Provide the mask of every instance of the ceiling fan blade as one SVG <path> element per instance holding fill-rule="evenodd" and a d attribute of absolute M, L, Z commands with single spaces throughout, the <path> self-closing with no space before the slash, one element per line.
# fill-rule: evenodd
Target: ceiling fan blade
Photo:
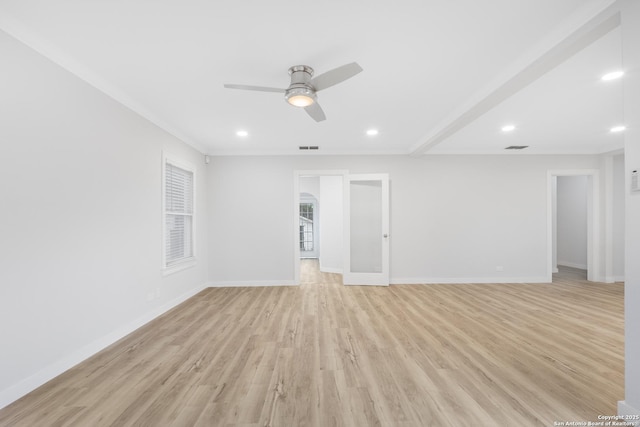
<path fill-rule="evenodd" d="M 317 101 L 304 108 L 307 113 L 317 122 L 323 121 L 327 119 L 324 112 L 320 106 Z"/>
<path fill-rule="evenodd" d="M 224 88 L 235 89 L 248 90 L 268 92 L 284 93 L 287 89 L 283 89 L 268 87 L 256 86 L 244 85 L 228 84 L 224 84 Z"/>
<path fill-rule="evenodd" d="M 317 76 L 310 81 L 311 85 L 318 91 L 328 88 L 344 81 L 354 76 L 364 70 L 355 62 L 353 62 L 334 69 Z"/>

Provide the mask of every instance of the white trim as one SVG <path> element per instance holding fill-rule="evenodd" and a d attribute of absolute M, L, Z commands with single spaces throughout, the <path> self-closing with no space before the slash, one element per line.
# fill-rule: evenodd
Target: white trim
<path fill-rule="evenodd" d="M 618 402 L 618 415 L 623 416 L 630 416 L 628 415 L 636 416 L 640 415 L 640 409 L 635 408 L 630 405 L 626 403 L 627 402 L 623 400 Z M 640 421 L 636 420 L 634 424 L 629 424 L 635 426 L 640 426 Z M 625 419 L 619 421 L 634 422 L 633 420 L 623 420 Z"/>
<path fill-rule="evenodd" d="M 280 149 L 276 148 L 266 149 L 225 148 L 218 149 L 210 147 L 207 154 L 214 156 L 300 156 L 302 155 L 306 157 L 334 155 L 339 156 L 387 156 L 392 155 L 405 156 L 409 154 L 408 148 L 389 148 L 385 149 L 369 148 L 363 147 L 357 148 L 322 148 L 316 151 L 301 152 L 298 148 L 288 148 Z"/>
<path fill-rule="evenodd" d="M 197 207 L 197 167 L 191 163 L 178 156 L 176 156 L 166 151 L 162 151 L 161 200 L 161 225 L 162 229 L 161 242 L 161 271 L 163 276 L 167 276 L 192 267 L 197 264 L 196 256 L 197 246 L 197 232 L 196 227 L 197 217 L 196 213 Z M 191 227 L 191 234 L 192 256 L 178 261 L 170 265 L 166 265 L 166 237 L 167 233 L 166 226 L 166 202 L 165 198 L 166 186 L 166 164 L 168 163 L 193 173 L 192 200 Z"/>
<path fill-rule="evenodd" d="M 162 268 L 162 276 L 168 276 L 173 274 L 190 268 L 196 265 L 197 262 L 195 257 L 190 257 L 170 266 Z M 163 258 L 164 260 L 164 255 Z"/>
<path fill-rule="evenodd" d="M 457 155 L 475 155 L 508 156 L 550 155 L 597 155 L 606 154 L 613 151 L 619 151 L 623 146 L 623 142 L 613 142 L 609 141 L 607 145 L 594 146 L 588 145 L 577 147 L 539 147 L 531 146 L 524 151 L 512 150 L 504 150 L 504 148 L 494 149 L 490 148 L 480 149 L 462 147 L 458 148 L 448 147 L 444 144 L 438 145 L 437 151 L 428 151 L 422 154 L 426 156 Z"/>
<path fill-rule="evenodd" d="M 608 154 L 604 156 L 604 203 L 604 252 L 604 270 L 603 274 L 605 283 L 613 283 L 614 267 L 614 243 L 613 232 L 614 226 L 613 215 L 614 195 L 614 171 L 613 154 Z"/>
<path fill-rule="evenodd" d="M 427 277 L 408 277 L 404 278 L 400 277 L 396 278 L 391 278 L 390 283 L 393 285 L 410 285 L 423 284 L 427 285 L 436 284 L 479 284 L 477 285 L 497 283 L 502 284 L 532 284 L 551 283 L 543 276 L 532 277 L 459 277 L 455 278 L 449 277 L 445 278 Z"/>
<path fill-rule="evenodd" d="M 85 360 L 103 350 L 109 346 L 170 310 L 176 306 L 197 294 L 207 287 L 205 283 L 154 309 L 123 326 L 77 350 L 30 376 L 0 392 L 0 409 L 8 405 Z"/>
<path fill-rule="evenodd" d="M 234 280 L 232 281 L 212 281 L 208 283 L 208 287 L 214 288 L 219 287 L 266 287 L 289 286 L 297 286 L 298 284 L 291 280 L 248 280 L 240 281 Z"/>
<path fill-rule="evenodd" d="M 340 268 L 325 267 L 321 265 L 320 266 L 319 268 L 320 272 L 327 273 L 342 274 L 344 269 Z"/>

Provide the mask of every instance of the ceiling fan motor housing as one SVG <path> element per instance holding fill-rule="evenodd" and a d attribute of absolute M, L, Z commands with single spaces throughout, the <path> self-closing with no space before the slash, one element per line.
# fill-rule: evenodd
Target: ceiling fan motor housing
<path fill-rule="evenodd" d="M 291 104 L 296 106 L 300 106 L 304 107 L 316 101 L 316 92 L 310 82 L 314 72 L 313 68 L 305 65 L 298 65 L 289 68 L 288 72 L 291 77 L 291 82 L 285 93 L 285 100 Z M 300 104 L 296 103 L 297 99 L 311 99 L 311 102 L 302 103 Z"/>

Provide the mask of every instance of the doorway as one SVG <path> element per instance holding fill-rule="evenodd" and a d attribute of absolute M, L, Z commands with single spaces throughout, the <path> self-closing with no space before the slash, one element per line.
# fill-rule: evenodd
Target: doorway
<path fill-rule="evenodd" d="M 587 220 L 587 201 L 588 177 L 584 175 L 574 176 L 556 176 L 556 220 L 554 268 L 554 272 L 561 276 L 568 275 L 572 277 L 586 279 L 588 275 L 587 256 L 587 237 L 588 233 Z"/>
<path fill-rule="evenodd" d="M 556 268 L 568 267 L 578 270 L 588 271 L 587 260 L 587 188 L 588 180 L 586 175 L 577 175 L 573 176 L 556 176 Z"/>
<path fill-rule="evenodd" d="M 308 218 L 301 219 L 301 208 L 307 209 L 303 202 L 304 192 L 313 195 L 317 201 L 317 207 L 314 212 L 315 224 L 322 222 L 322 226 L 316 226 L 318 239 L 316 246 L 319 273 L 338 273 L 343 275 L 343 283 L 357 285 L 389 285 L 389 178 L 387 174 L 365 174 L 353 175 L 344 170 L 323 170 L 321 171 L 294 171 L 294 276 L 295 284 L 300 284 L 301 260 L 306 252 L 304 232 L 311 224 Z"/>
<path fill-rule="evenodd" d="M 343 250 L 344 182 L 348 172 L 344 170 L 308 170 L 294 172 L 294 222 L 296 231 L 294 237 L 294 279 L 296 284 L 301 284 L 301 263 L 305 263 L 306 269 L 311 265 L 320 272 L 342 274 Z"/>
<path fill-rule="evenodd" d="M 586 278 L 590 281 L 600 281 L 599 261 L 600 257 L 600 238 L 599 225 L 600 221 L 599 208 L 600 204 L 599 185 L 599 170 L 561 170 L 548 172 L 548 255 L 547 281 L 552 282 L 553 273 L 558 271 L 558 266 L 563 264 L 570 268 L 586 270 Z M 571 193 L 576 200 L 570 202 L 571 208 L 561 207 L 566 204 L 559 204 L 562 212 L 558 212 L 558 196 L 559 186 L 562 198 Z M 583 194 L 574 194 L 581 186 Z M 572 178 L 565 181 L 560 181 L 566 177 Z M 557 240 L 559 235 L 562 241 Z"/>

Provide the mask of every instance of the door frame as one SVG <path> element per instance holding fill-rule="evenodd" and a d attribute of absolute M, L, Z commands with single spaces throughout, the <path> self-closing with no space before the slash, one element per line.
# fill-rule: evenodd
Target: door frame
<path fill-rule="evenodd" d="M 553 223 L 556 219 L 554 212 L 557 202 L 554 198 L 554 178 L 565 176 L 586 176 L 588 181 L 587 186 L 587 281 L 602 281 L 600 270 L 600 262 L 601 258 L 600 251 L 601 244 L 600 221 L 600 171 L 596 169 L 572 169 L 570 170 L 547 170 L 547 279 L 550 284 L 552 282 L 553 266 L 553 247 L 555 243 L 553 232 Z"/>

